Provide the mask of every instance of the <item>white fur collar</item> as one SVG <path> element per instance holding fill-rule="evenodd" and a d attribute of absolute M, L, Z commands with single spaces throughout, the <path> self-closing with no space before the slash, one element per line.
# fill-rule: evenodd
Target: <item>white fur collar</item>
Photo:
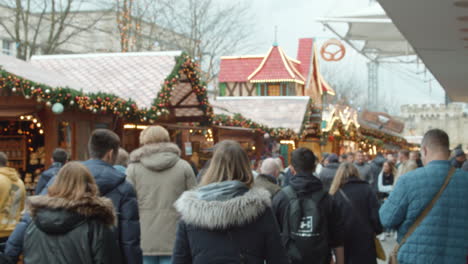
<path fill-rule="evenodd" d="M 176 201 L 175 206 L 176 210 L 181 214 L 182 220 L 189 224 L 199 227 L 210 229 L 226 229 L 233 226 L 241 226 L 256 219 L 264 213 L 267 208 L 271 206 L 271 201 L 270 194 L 264 189 L 254 187 L 244 194 L 226 201 L 207 201 L 199 199 L 197 194 L 197 190 L 187 191 L 182 194 L 180 198 Z"/>

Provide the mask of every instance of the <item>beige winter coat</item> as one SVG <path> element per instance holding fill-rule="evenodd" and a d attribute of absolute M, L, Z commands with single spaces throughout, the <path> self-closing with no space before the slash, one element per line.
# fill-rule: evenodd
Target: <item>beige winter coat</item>
<path fill-rule="evenodd" d="M 401 176 L 409 172 L 418 168 L 418 167 L 415 161 L 411 160 L 407 160 L 409 161 L 402 162 L 399 166 L 397 170 L 397 173 L 394 180 L 394 185 L 395 187 L 396 183 L 400 176 Z"/>
<path fill-rule="evenodd" d="M 134 185 L 137 195 L 139 208 L 141 232 L 141 246 L 144 256 L 168 256 L 172 255 L 172 249 L 174 245 L 176 234 L 176 223 L 179 216 L 172 204 L 174 203 L 184 191 L 188 190 L 195 186 L 196 180 L 194 173 L 190 165 L 184 160 L 180 158 L 180 150 L 177 145 L 170 143 L 159 143 L 157 144 L 148 144 L 132 152 L 130 156 L 130 163 L 127 170 L 127 179 Z"/>

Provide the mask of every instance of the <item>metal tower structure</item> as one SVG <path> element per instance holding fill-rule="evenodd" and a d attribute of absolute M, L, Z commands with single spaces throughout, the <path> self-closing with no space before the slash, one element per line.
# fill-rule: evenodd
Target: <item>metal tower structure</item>
<path fill-rule="evenodd" d="M 376 61 L 371 61 L 367 63 L 368 73 L 368 95 L 367 93 L 368 99 L 368 107 L 372 109 L 377 110 L 377 109 L 379 105 L 378 99 L 379 81 L 379 63 Z"/>

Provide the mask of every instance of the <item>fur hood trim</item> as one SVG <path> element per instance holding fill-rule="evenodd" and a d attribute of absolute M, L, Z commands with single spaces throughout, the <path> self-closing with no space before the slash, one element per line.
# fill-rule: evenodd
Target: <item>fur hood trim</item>
<path fill-rule="evenodd" d="M 271 206 L 271 201 L 270 194 L 265 189 L 254 187 L 243 195 L 231 199 L 226 201 L 209 201 L 198 199 L 197 190 L 187 191 L 182 194 L 175 204 L 175 208 L 181 215 L 182 220 L 189 224 L 199 227 L 215 230 L 223 230 L 235 226 L 240 226 L 252 222 L 264 213 L 267 208 Z"/>
<path fill-rule="evenodd" d="M 143 146 L 136 150 L 131 153 L 129 159 L 129 163 L 136 163 L 140 162 L 142 158 L 148 157 L 155 154 L 160 153 L 168 152 L 173 153 L 179 156 L 181 155 L 181 151 L 179 147 L 175 144 L 170 142 L 162 142 L 164 143 L 148 144 Z"/>
<path fill-rule="evenodd" d="M 39 210 L 44 209 L 63 209 L 72 212 L 74 212 L 87 218 L 92 218 L 108 226 L 115 226 L 117 222 L 116 214 L 111 200 L 104 197 L 83 197 L 82 199 L 74 201 L 56 197 L 52 197 L 45 195 L 33 196 L 27 199 L 26 204 L 32 216 L 36 216 Z"/>

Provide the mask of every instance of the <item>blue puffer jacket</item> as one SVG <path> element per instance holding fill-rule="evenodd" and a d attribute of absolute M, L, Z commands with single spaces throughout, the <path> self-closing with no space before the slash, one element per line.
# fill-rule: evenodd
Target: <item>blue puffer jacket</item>
<path fill-rule="evenodd" d="M 62 163 L 56 162 L 54 162 L 50 167 L 41 174 L 34 193 L 36 194 L 40 194 L 46 186 L 50 179 L 54 177 L 62 167 Z"/>
<path fill-rule="evenodd" d="M 466 263 L 468 251 L 468 205 L 466 201 L 466 194 L 468 190 L 468 172 L 457 170 L 454 174 L 449 184 L 431 211 L 399 251 L 398 258 L 400 264 L 439 263 Z M 398 241 L 399 243 L 410 227 L 442 186 L 451 166 L 449 161 L 432 161 L 425 167 L 410 172 L 400 177 L 395 188 L 380 210 L 381 224 L 386 227 L 398 229 Z"/>
<path fill-rule="evenodd" d="M 127 264 L 138 264 L 142 263 L 142 252 L 140 246 L 140 229 L 138 207 L 136 198 L 136 194 L 132 185 L 126 181 L 126 175 L 116 170 L 109 164 L 101 160 L 89 160 L 83 163 L 90 171 L 94 177 L 99 189 L 101 195 L 112 200 L 113 204 L 118 216 L 118 234 L 120 247 Z M 24 235 L 27 227 L 31 221 L 30 215 L 26 214 L 21 220 L 8 240 L 4 253 L 15 261 L 22 252 Z M 48 182 L 47 186 L 51 186 L 55 177 Z M 48 188 L 45 188 L 41 194 L 46 194 Z"/>

